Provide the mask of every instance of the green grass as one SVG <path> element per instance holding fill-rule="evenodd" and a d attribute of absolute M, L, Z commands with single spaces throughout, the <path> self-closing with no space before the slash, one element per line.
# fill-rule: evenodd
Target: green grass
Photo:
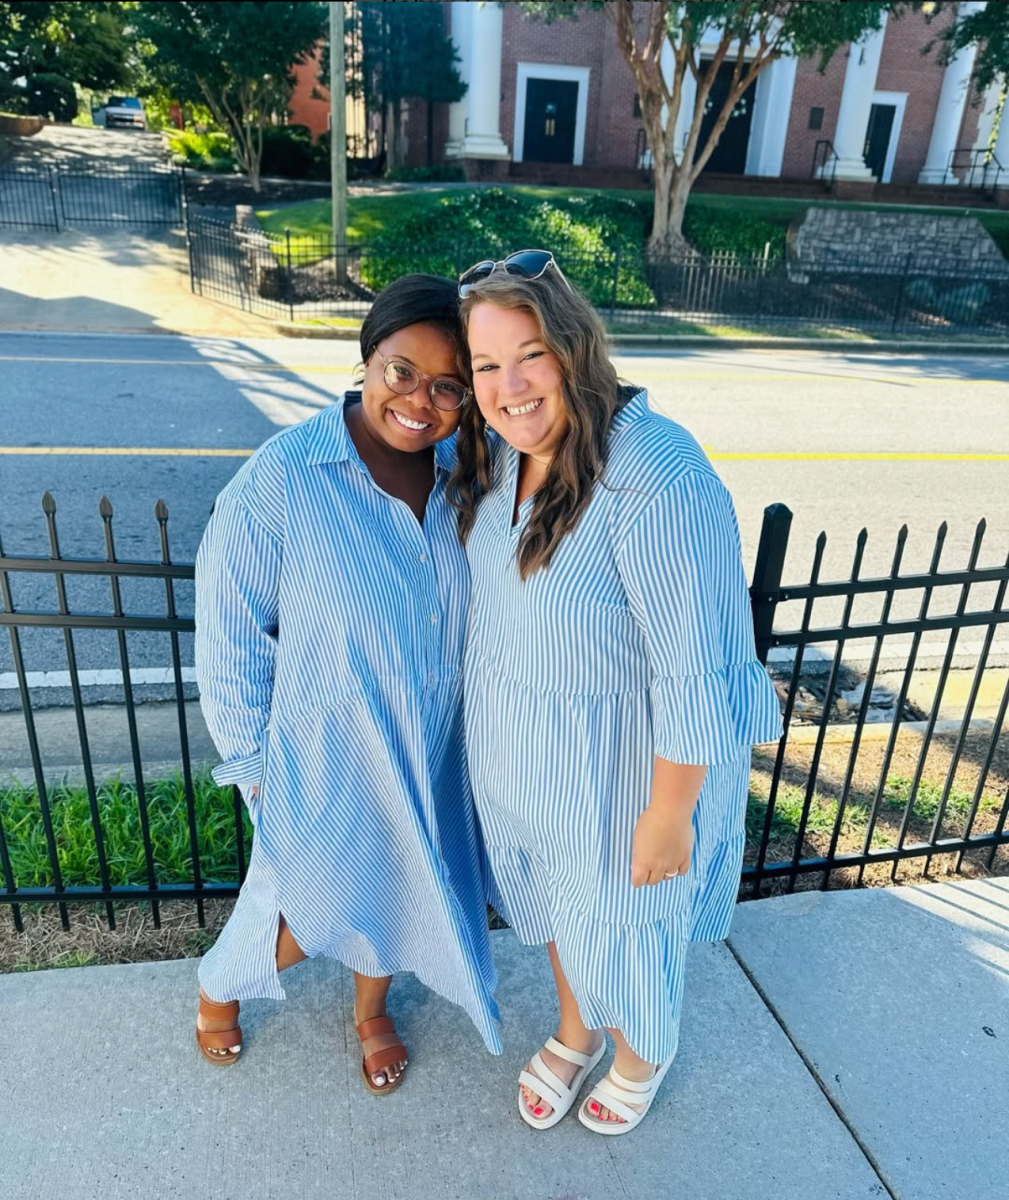
<path fill-rule="evenodd" d="M 772 820 L 771 837 L 794 836 L 800 826 L 805 799 L 805 789 L 785 784 L 779 788 Z M 890 825 L 901 819 L 911 793 L 911 779 L 894 775 L 887 778 L 878 819 Z M 806 833 L 829 835 L 833 830 L 838 808 L 836 799 L 815 792 L 810 802 Z M 911 817 L 918 822 L 932 822 L 938 812 L 943 789 L 934 783 L 922 782 L 917 791 Z M 861 837 L 868 826 L 870 806 L 858 801 L 849 801 L 844 810 L 841 835 Z M 751 793 L 748 802 L 746 825 L 748 840 L 759 842 L 766 817 L 766 800 Z M 953 787 L 950 792 L 944 812 L 950 822 L 965 822 L 973 802 L 973 793 Z M 978 810 L 978 815 L 999 813 L 1002 803 L 1001 798 L 991 793 L 983 793 Z M 876 826 L 871 844 L 876 849 L 894 844 L 890 829 Z"/>
<path fill-rule="evenodd" d="M 115 886 L 146 885 L 148 877 L 142 841 L 139 805 L 135 786 L 113 779 L 100 785 L 97 796 L 111 885 Z M 145 789 L 156 874 L 159 883 L 185 883 L 192 879 L 192 860 L 183 781 L 180 776 L 149 783 Z M 23 887 L 45 887 L 53 884 L 41 809 L 35 789 L 14 786 L 0 789 L 0 823 L 4 829 L 16 883 Z M 99 863 L 86 788 L 80 787 L 55 787 L 48 793 L 59 866 L 65 886 L 89 886 L 100 881 Z M 217 786 L 207 774 L 194 779 L 195 812 L 202 877 L 209 881 L 237 881 L 232 788 Z M 251 846 L 251 826 L 245 817 L 246 850 Z"/>
<path fill-rule="evenodd" d="M 147 881 L 136 788 L 117 779 L 100 785 L 98 801 L 112 886 L 144 885 Z M 53 885 L 40 806 L 34 788 L 11 786 L 0 790 L 0 813 L 16 884 L 24 888 Z M 149 783 L 146 790 L 157 879 L 161 884 L 189 882 L 193 877 L 183 782 L 178 777 Z M 101 880 L 86 788 L 80 787 L 53 787 L 49 797 L 60 869 L 65 886 L 93 886 Z M 202 873 L 205 880 L 227 882 L 237 880 L 232 790 L 215 785 L 207 774 L 193 780 Z M 911 791 L 911 779 L 894 775 L 887 780 L 873 846 L 891 844 L 893 823 L 900 819 Z M 779 790 L 772 822 L 772 836 L 793 836 L 800 825 L 805 798 L 804 788 L 784 783 Z M 837 799 L 817 792 L 812 796 L 806 828 L 810 834 L 830 834 L 837 816 Z M 916 794 L 913 815 L 915 822 L 933 822 L 941 802 L 942 787 L 923 781 Z M 855 798 L 845 806 L 841 833 L 861 837 L 868 823 L 869 806 Z M 760 839 L 766 815 L 766 801 L 751 793 L 747 815 L 747 834 L 752 842 Z M 953 787 L 945 811 L 951 822 L 964 822 L 973 802 L 973 793 Z M 984 793 L 978 809 L 981 816 L 999 812 L 1002 800 L 993 793 Z M 244 818 L 246 857 L 251 849 L 251 824 Z M 91 960 L 83 956 L 59 965 L 88 965 Z"/>

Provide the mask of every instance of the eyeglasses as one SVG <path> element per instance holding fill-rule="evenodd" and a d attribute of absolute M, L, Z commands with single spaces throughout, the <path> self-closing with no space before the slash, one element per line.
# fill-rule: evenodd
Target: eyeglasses
<path fill-rule="evenodd" d="M 398 394 L 405 395 L 413 393 L 424 380 L 430 383 L 429 396 L 435 407 L 444 411 L 454 411 L 459 409 L 466 401 L 470 393 L 463 385 L 455 381 L 422 373 L 406 361 L 396 358 L 386 358 L 375 346 L 374 350 L 384 365 L 383 378 L 387 387 Z"/>
<path fill-rule="evenodd" d="M 469 295 L 473 285 L 493 274 L 499 268 L 503 268 L 507 274 L 529 280 L 539 279 L 551 266 L 571 291 L 571 286 L 561 271 L 551 252 L 543 250 L 523 250 L 511 254 L 501 261 L 484 260 L 471 267 L 460 276 L 458 291 L 460 298 L 464 299 Z"/>

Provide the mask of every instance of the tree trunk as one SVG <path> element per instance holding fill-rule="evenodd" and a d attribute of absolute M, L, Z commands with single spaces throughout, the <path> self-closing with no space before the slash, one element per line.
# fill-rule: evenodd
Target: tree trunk
<path fill-rule="evenodd" d="M 433 103 L 429 98 L 426 103 L 427 143 L 427 151 L 426 160 L 428 169 L 433 166 Z"/>
<path fill-rule="evenodd" d="M 651 253 L 664 256 L 689 253 L 690 248 L 682 232 L 683 221 L 691 187 L 690 175 L 682 163 L 677 165 L 670 150 L 668 162 L 661 148 L 657 157 L 653 151 L 654 167 L 654 213 L 653 224 L 647 246 Z"/>
<path fill-rule="evenodd" d="M 387 127 L 387 150 L 386 171 L 398 170 L 402 163 L 402 133 L 401 102 L 394 101 L 389 104 L 389 113 Z"/>

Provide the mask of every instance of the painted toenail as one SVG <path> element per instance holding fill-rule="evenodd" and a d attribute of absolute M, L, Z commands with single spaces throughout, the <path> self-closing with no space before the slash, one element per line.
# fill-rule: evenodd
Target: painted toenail
<path fill-rule="evenodd" d="M 592 1102 L 590 1106 L 590 1110 L 593 1114 L 597 1114 L 599 1111 L 599 1107 L 596 1102 Z"/>
<path fill-rule="evenodd" d="M 540 1105 L 533 1110 L 535 1116 L 541 1116 L 543 1112 L 543 1109 Z"/>

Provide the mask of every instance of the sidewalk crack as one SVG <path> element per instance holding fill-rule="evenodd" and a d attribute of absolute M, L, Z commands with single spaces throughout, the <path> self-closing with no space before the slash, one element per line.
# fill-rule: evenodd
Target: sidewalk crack
<path fill-rule="evenodd" d="M 888 1182 L 881 1166 L 875 1156 L 829 1091 L 809 1058 L 793 1037 L 784 1020 L 766 992 L 730 941 L 726 940 L 725 944 L 745 976 L 779 1027 L 812 1078 L 862 1154 L 879 1181 L 882 1192 L 891 1200 L 899 1200 L 898 1196 Z"/>

